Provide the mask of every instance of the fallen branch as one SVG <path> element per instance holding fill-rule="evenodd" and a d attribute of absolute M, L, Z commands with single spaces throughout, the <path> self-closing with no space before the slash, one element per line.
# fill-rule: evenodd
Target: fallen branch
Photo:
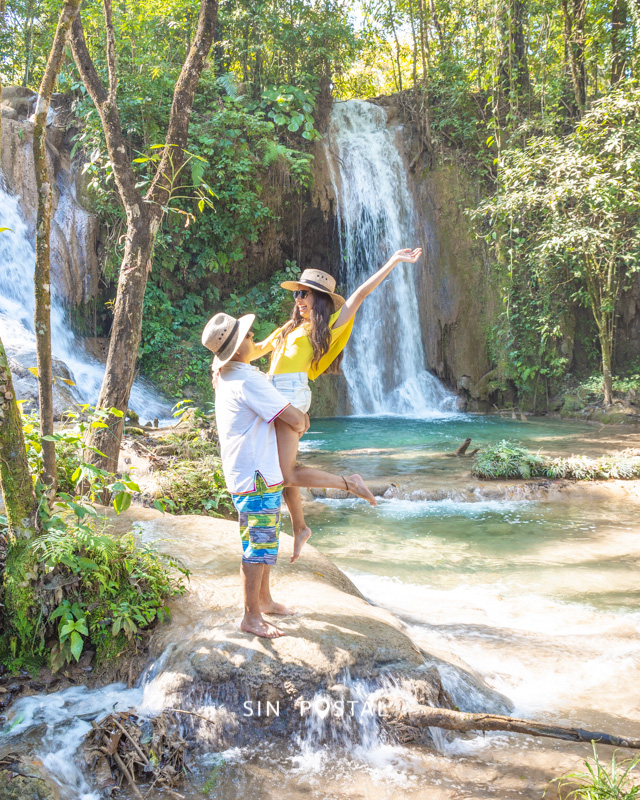
<path fill-rule="evenodd" d="M 385 695 L 378 700 L 378 714 L 388 723 L 397 723 L 418 728 L 435 727 L 461 732 L 482 731 L 505 731 L 530 735 L 582 742 L 591 742 L 640 750 L 640 739 L 555 725 L 534 721 L 484 713 L 466 713 L 443 708 L 436 708 L 417 704 L 408 706 L 405 699 L 397 696 Z"/>
<path fill-rule="evenodd" d="M 456 456 L 464 456 L 471 442 L 471 438 L 466 438 L 462 444 L 458 447 L 455 453 Z"/>

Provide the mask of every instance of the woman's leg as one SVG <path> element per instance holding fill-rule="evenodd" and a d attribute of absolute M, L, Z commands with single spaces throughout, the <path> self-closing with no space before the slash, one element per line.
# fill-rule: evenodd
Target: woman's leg
<path fill-rule="evenodd" d="M 286 485 L 283 494 L 291 517 L 294 537 L 294 547 L 291 564 L 299 557 L 302 547 L 311 535 L 311 530 L 305 523 L 301 497 L 299 489 L 290 485 Z M 298 434 L 287 424 L 277 419 L 275 420 L 280 465 L 285 484 L 290 484 L 287 479 L 292 477 L 295 473 L 299 438 Z"/>

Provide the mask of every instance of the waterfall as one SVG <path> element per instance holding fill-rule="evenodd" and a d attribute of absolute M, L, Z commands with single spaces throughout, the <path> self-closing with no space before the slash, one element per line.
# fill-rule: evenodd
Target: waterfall
<path fill-rule="evenodd" d="M 36 341 L 34 331 L 34 288 L 35 250 L 28 234 L 28 230 L 16 198 L 6 192 L 2 185 L 0 176 L 0 226 L 10 229 L 0 233 L 0 336 L 9 355 L 21 363 L 22 357 L 35 364 Z M 71 374 L 75 385 L 72 392 L 78 402 L 95 404 L 98 398 L 104 372 L 104 366 L 84 352 L 81 344 L 69 329 L 65 316 L 63 303 L 52 286 L 51 328 L 52 348 L 54 357 L 65 363 Z M 138 379 L 132 388 L 129 406 L 144 418 L 169 417 L 169 408 L 166 402 L 146 384 Z"/>
<path fill-rule="evenodd" d="M 333 188 L 338 204 L 337 212 L 342 262 L 349 293 L 380 268 L 397 249 L 417 246 L 416 215 L 401 156 L 386 125 L 386 114 L 382 108 L 364 101 L 352 100 L 334 104 L 325 144 Z M 455 411 L 455 399 L 428 370 L 422 341 L 416 276 L 425 268 L 424 255 L 417 264 L 400 264 L 359 310 L 351 340 L 345 354 L 343 369 L 348 385 L 354 415 L 395 414 L 418 417 L 441 416 Z"/>

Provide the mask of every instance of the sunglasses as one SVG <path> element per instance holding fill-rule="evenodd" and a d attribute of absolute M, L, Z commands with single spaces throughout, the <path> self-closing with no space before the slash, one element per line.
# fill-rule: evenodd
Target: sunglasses
<path fill-rule="evenodd" d="M 300 298 L 301 299 L 305 299 L 310 292 L 309 290 L 295 290 L 294 289 L 293 294 L 294 299 Z"/>

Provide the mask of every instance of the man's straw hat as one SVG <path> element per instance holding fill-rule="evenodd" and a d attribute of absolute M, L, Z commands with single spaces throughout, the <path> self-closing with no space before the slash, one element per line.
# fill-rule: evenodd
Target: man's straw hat
<path fill-rule="evenodd" d="M 213 369 L 219 368 L 228 362 L 236 353 L 251 327 L 255 319 L 255 314 L 248 314 L 241 317 L 237 320 L 224 312 L 220 312 L 210 319 L 202 332 L 202 344 L 215 354 Z"/>
<path fill-rule="evenodd" d="M 322 292 L 331 296 L 336 310 L 342 307 L 345 303 L 345 299 L 335 292 L 336 280 L 330 275 L 323 271 L 315 269 L 305 269 L 298 281 L 286 281 L 281 283 L 281 287 L 293 291 L 302 287 L 307 287 Z"/>

